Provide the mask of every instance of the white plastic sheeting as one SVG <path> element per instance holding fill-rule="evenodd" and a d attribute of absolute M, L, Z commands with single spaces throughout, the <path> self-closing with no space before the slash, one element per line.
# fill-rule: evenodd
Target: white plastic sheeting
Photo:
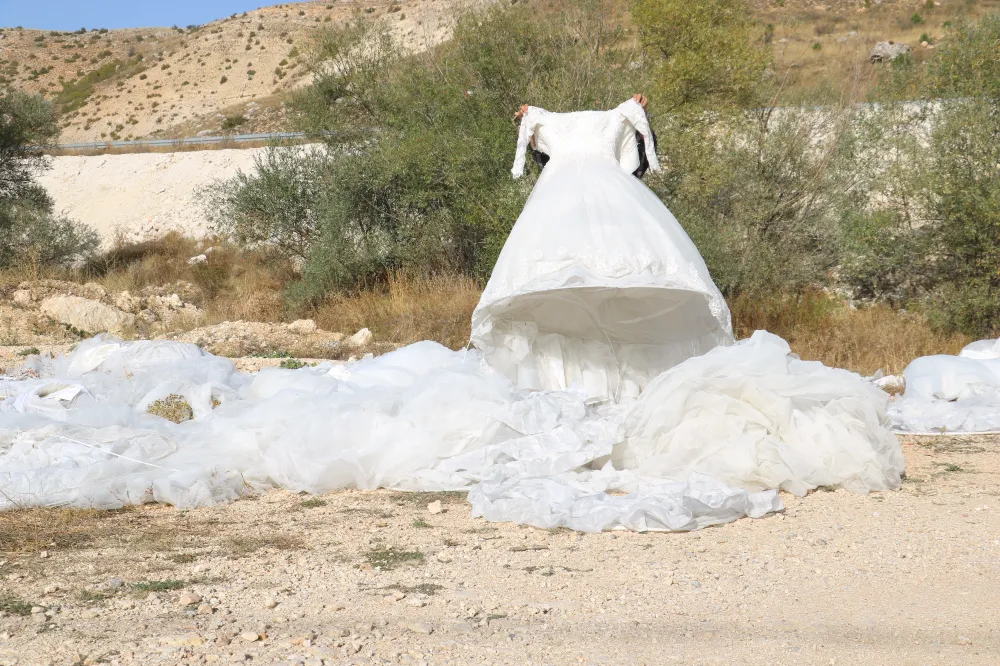
<path fill-rule="evenodd" d="M 104 336 L 87 341 L 65 358 L 30 361 L 37 379 L 0 379 L 0 507 L 68 505 L 108 508 L 154 500 L 187 507 L 220 503 L 268 486 L 318 493 L 346 487 L 390 487 L 408 490 L 469 489 L 474 514 L 491 519 L 588 531 L 608 529 L 683 530 L 781 510 L 778 488 L 801 494 L 819 485 L 839 485 L 857 492 L 898 487 L 903 466 L 899 447 L 887 426 L 885 395 L 854 374 L 795 359 L 782 339 L 760 332 L 752 338 L 687 361 L 656 378 L 638 400 L 627 404 L 588 405 L 584 391 L 525 391 L 491 369 L 475 351 L 454 352 L 432 342 L 417 343 L 381 357 L 344 365 L 327 364 L 296 370 L 268 369 L 249 377 L 235 371 L 230 361 L 178 342 L 123 342 Z M 169 394 L 182 394 L 193 408 L 194 419 L 177 425 L 144 412 L 148 404 Z"/>
<path fill-rule="evenodd" d="M 1000 430 L 1000 340 L 982 340 L 967 345 L 957 356 L 937 355 L 918 358 L 911 362 L 904 371 L 905 393 L 892 406 L 889 413 L 898 430 L 917 433 L 960 433 L 991 432 Z"/>

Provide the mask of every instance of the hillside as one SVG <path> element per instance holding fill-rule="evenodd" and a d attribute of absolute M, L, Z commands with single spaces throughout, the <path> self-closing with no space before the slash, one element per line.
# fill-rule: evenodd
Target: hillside
<path fill-rule="evenodd" d="M 202 26 L 116 30 L 96 29 L 71 33 L 5 28 L 0 35 L 0 85 L 6 83 L 31 92 L 41 92 L 57 103 L 62 119 L 61 143 L 243 132 L 273 131 L 284 128 L 283 95 L 309 80 L 305 59 L 312 32 L 324 25 L 345 20 L 358 11 L 389 18 L 398 37 L 410 48 L 421 49 L 445 39 L 455 3 L 448 0 L 369 0 L 364 2 L 333 0 L 277 5 L 224 18 Z"/>
<path fill-rule="evenodd" d="M 55 101 L 62 115 L 62 142 L 175 137 L 284 130 L 288 129 L 283 106 L 287 93 L 310 80 L 306 60 L 311 36 L 316 30 L 361 12 L 388 19 L 400 39 L 415 51 L 446 40 L 459 0 L 325 0 L 277 5 L 221 19 L 201 26 L 53 32 L 6 27 L 0 33 L 0 83 L 43 94 Z M 760 0 L 753 6 L 773 45 L 777 70 L 788 89 L 808 89 L 822 80 L 836 86 L 863 84 L 874 70 L 866 59 L 876 41 L 891 40 L 912 44 L 916 61 L 927 59 L 946 32 L 948 23 L 962 16 L 975 17 L 998 5 L 996 0 L 866 0 L 820 4 L 801 0 Z"/>

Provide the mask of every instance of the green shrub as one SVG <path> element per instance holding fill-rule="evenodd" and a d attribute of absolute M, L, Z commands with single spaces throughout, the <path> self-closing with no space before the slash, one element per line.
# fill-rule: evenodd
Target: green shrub
<path fill-rule="evenodd" d="M 34 176 L 49 165 L 40 148 L 58 135 L 54 108 L 41 97 L 18 92 L 0 94 L 0 267 L 6 267 L 18 260 L 29 258 L 41 263 L 63 263 L 84 257 L 98 246 L 98 235 L 90 228 L 52 214 L 52 201 L 44 189 L 35 183 Z"/>
<path fill-rule="evenodd" d="M 111 78 L 123 68 L 129 65 L 118 60 L 114 60 L 86 74 L 77 73 L 81 78 L 74 82 L 64 82 L 62 89 L 56 96 L 55 102 L 61 114 L 69 113 L 84 106 L 92 93 L 95 85 Z M 135 61 L 130 64 L 134 65 L 139 61 Z"/>
<path fill-rule="evenodd" d="M 321 154 L 313 152 L 301 153 L 297 149 L 274 148 L 256 157 L 254 169 L 249 173 L 240 172 L 230 180 L 208 188 L 206 211 L 217 232 L 233 239 L 242 246 L 273 245 L 289 256 L 304 259 L 318 234 L 318 226 L 316 206 L 320 196 L 319 189 L 325 181 L 324 175 L 330 171 L 331 161 Z"/>
<path fill-rule="evenodd" d="M 302 128 L 328 142 L 330 159 L 312 163 L 316 197 L 309 205 L 318 232 L 310 245 L 302 282 L 291 292 L 293 300 L 311 301 L 329 292 L 377 282 L 394 270 L 424 272 L 455 271 L 486 278 L 530 190 L 531 180 L 513 181 L 509 173 L 517 131 L 509 117 L 523 101 L 562 112 L 583 107 L 618 105 L 637 89 L 643 73 L 629 66 L 639 55 L 622 30 L 608 27 L 600 18 L 603 7 L 569 9 L 563 16 L 543 15 L 539 9 L 517 5 L 470 13 L 458 18 L 453 40 L 427 52 L 410 56 L 393 41 L 386 25 L 362 18 L 323 31 L 313 54 L 315 82 L 294 104 Z"/>
<path fill-rule="evenodd" d="M 222 127 L 223 130 L 227 130 L 234 129 L 246 123 L 247 121 L 246 117 L 242 115 L 235 115 L 233 116 L 228 116 L 223 120 Z"/>
<path fill-rule="evenodd" d="M 843 277 L 862 295 L 919 306 L 939 329 L 983 337 L 1000 334 L 1000 183 L 1000 144 L 995 140 L 1000 131 L 1000 67 L 993 53 L 1000 36 L 1000 14 L 993 12 L 976 23 L 963 21 L 928 65 L 926 81 L 920 81 L 922 95 L 936 99 L 918 112 L 898 112 L 902 105 L 887 105 L 881 116 L 909 116 L 909 127 L 887 119 L 883 137 L 871 142 L 884 155 L 894 155 L 893 164 L 879 178 L 886 184 L 874 199 L 881 200 L 880 208 L 859 208 L 845 219 Z M 930 127 L 925 140 L 891 138 L 919 135 L 918 127 Z"/>

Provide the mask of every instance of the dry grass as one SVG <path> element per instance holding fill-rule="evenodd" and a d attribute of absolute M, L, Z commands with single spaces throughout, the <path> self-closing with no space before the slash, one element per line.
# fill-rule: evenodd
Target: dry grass
<path fill-rule="evenodd" d="M 333 331 L 352 331 L 367 327 L 372 330 L 377 339 L 404 344 L 425 340 L 435 340 L 453 349 L 464 347 L 469 341 L 471 316 L 482 291 L 474 280 L 460 276 L 440 276 L 413 278 L 395 275 L 390 277 L 385 286 L 349 297 L 333 297 L 314 314 L 320 328 Z"/>
<path fill-rule="evenodd" d="M 268 251 L 244 251 L 217 239 L 193 240 L 172 232 L 159 239 L 138 243 L 117 242 L 112 249 L 90 264 L 76 279 L 93 280 L 112 292 L 127 291 L 134 293 L 146 287 L 166 285 L 178 282 L 190 282 L 201 292 L 196 304 L 205 310 L 205 324 L 236 320 L 270 322 L 282 322 L 286 316 L 282 291 L 295 276 L 292 263 Z M 202 253 L 209 247 L 213 248 L 206 262 L 192 265 L 187 263 L 189 258 Z"/>
<path fill-rule="evenodd" d="M 98 282 L 112 293 L 127 290 L 135 293 L 146 287 L 188 282 L 196 286 L 194 300 L 204 311 L 204 321 L 189 326 L 235 321 L 283 322 L 305 316 L 314 318 L 321 329 L 349 333 L 367 326 L 381 342 L 404 344 L 430 339 L 456 350 L 468 345 L 471 317 L 481 293 L 478 283 L 467 277 L 446 275 L 415 277 L 393 274 L 382 285 L 351 295 L 335 295 L 311 312 L 292 312 L 285 309 L 284 290 L 296 277 L 291 263 L 264 251 L 244 251 L 216 240 L 197 241 L 172 234 L 161 239 L 133 244 L 120 244 L 80 273 L 46 270 L 28 261 L 0 275 L 0 294 L 22 281 L 47 277 Z M 730 301 L 737 338 L 745 337 L 760 328 L 784 337 L 801 357 L 867 374 L 879 369 L 898 374 L 913 358 L 934 353 L 955 353 L 972 339 L 960 334 L 938 334 L 919 315 L 902 313 L 885 306 L 853 309 L 842 300 L 818 291 L 798 296 L 766 299 L 737 298 Z M 215 248 L 206 263 L 189 265 L 186 260 L 211 245 Z"/>
<path fill-rule="evenodd" d="M 34 553 L 44 550 L 59 552 L 108 548 L 127 548 L 134 551 L 159 552 L 200 547 L 218 533 L 219 525 L 211 516 L 189 514 L 166 506 L 154 505 L 133 505 L 114 510 L 63 508 L 30 508 L 0 511 L 0 554 L 7 556 Z"/>
<path fill-rule="evenodd" d="M 133 513 L 133 509 L 128 508 L 115 511 L 102 511 L 90 509 L 28 509 L 0 512 L 0 552 L 7 554 L 41 551 L 47 549 L 75 550 L 89 547 L 93 544 L 111 538 L 120 529 L 124 516 Z"/>
<path fill-rule="evenodd" d="M 911 45 L 913 61 L 922 62 L 934 55 L 933 44 L 947 35 L 945 24 L 964 17 L 976 19 L 997 6 L 996 0 L 966 0 L 962 2 L 942 4 L 929 8 L 926 2 L 893 2 L 889 0 L 882 3 L 830 3 L 818 6 L 794 0 L 761 3 L 755 15 L 764 24 L 774 25 L 773 42 L 776 72 L 787 93 L 812 93 L 818 85 L 834 90 L 857 89 L 862 93 L 874 85 L 879 74 L 889 68 L 870 64 L 868 59 L 875 42 L 890 40 Z M 920 38 L 925 34 L 932 38 L 931 48 L 922 47 Z M 924 22 L 914 22 L 915 14 Z"/>
<path fill-rule="evenodd" d="M 147 413 L 157 416 L 178 424 L 193 419 L 193 409 L 181 395 L 171 394 L 165 398 L 154 402 L 146 409 Z"/>
<path fill-rule="evenodd" d="M 900 312 L 883 305 L 854 309 L 841 300 L 821 293 L 812 292 L 795 297 L 767 300 L 748 298 L 733 299 L 730 303 L 737 338 L 747 337 L 757 329 L 767 330 L 786 339 L 794 352 L 804 359 L 820 361 L 829 366 L 843 368 L 869 375 L 880 369 L 890 374 L 901 372 L 912 359 L 922 356 L 942 353 L 955 354 L 972 339 L 962 334 L 940 334 L 932 330 L 922 316 Z"/>

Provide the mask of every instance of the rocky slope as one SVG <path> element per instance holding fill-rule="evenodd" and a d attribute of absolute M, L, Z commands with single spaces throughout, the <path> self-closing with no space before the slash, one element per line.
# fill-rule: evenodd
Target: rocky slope
<path fill-rule="evenodd" d="M 114 30 L 95 29 L 72 33 L 5 27 L 0 34 L 0 83 L 32 92 L 41 92 L 54 101 L 61 111 L 62 143 L 226 133 L 285 130 L 283 101 L 286 94 L 309 80 L 306 59 L 312 34 L 321 27 L 346 20 L 357 12 L 385 18 L 404 45 L 417 51 L 448 38 L 457 0 L 327 0 L 277 5 L 231 16 L 200 26 Z"/>
<path fill-rule="evenodd" d="M 198 345 L 216 355 L 272 359 L 275 366 L 285 359 L 349 359 L 393 350 L 396 345 L 376 341 L 368 328 L 349 334 L 320 330 L 314 321 L 306 319 L 288 323 L 270 323 L 238 321 L 209 324 L 197 304 L 201 296 L 196 286 L 185 282 L 146 288 L 136 293 L 126 291 L 112 292 L 95 283 L 81 284 L 56 280 L 27 281 L 0 294 L 0 368 L 15 368 L 31 355 L 38 353 L 64 353 L 79 340 L 104 332 L 130 339 L 174 339 Z M 251 363 L 245 369 L 260 369 Z"/>

